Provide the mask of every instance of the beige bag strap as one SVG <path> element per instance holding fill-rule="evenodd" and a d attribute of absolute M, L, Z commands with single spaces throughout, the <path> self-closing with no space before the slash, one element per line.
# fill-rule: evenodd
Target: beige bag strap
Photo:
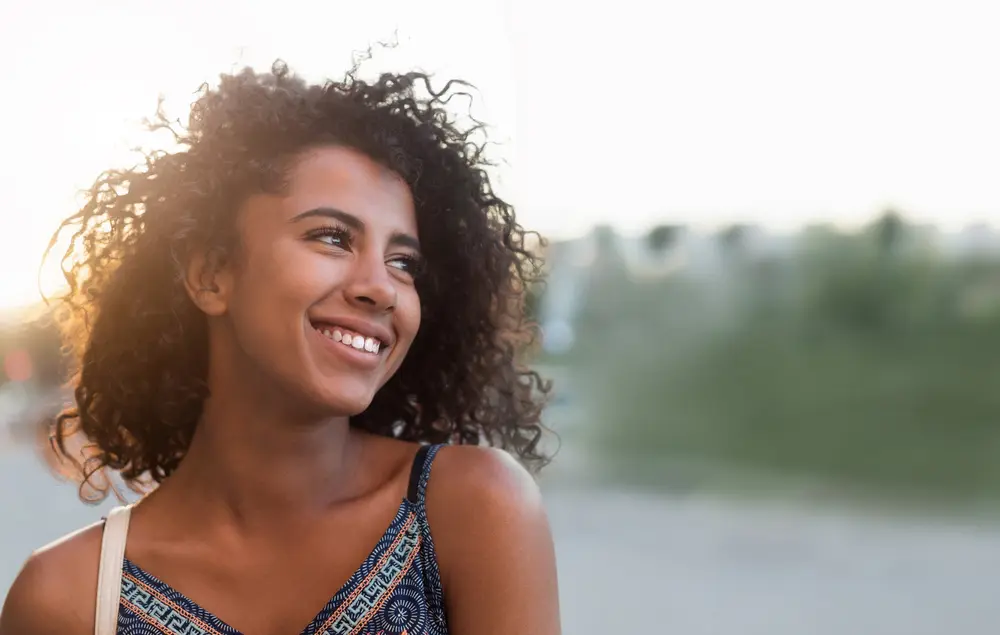
<path fill-rule="evenodd" d="M 103 533 L 98 582 L 96 613 L 95 635 L 116 635 L 121 588 L 122 571 L 130 517 L 131 506 L 116 507 L 108 514 Z"/>

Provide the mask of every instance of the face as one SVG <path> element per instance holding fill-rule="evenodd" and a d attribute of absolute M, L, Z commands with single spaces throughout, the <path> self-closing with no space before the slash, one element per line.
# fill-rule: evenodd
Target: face
<path fill-rule="evenodd" d="M 420 259 L 415 212 L 410 189 L 399 177 L 358 152 L 346 148 L 326 147 L 304 153 L 291 170 L 284 195 L 255 195 L 246 202 L 238 217 L 241 245 L 239 255 L 218 274 L 214 301 L 201 308 L 214 317 L 210 337 L 225 337 L 259 377 L 275 382 L 297 399 L 304 399 L 327 414 L 353 416 L 368 407 L 377 391 L 397 371 L 417 333 L 420 322 L 420 304 L 414 282 Z"/>

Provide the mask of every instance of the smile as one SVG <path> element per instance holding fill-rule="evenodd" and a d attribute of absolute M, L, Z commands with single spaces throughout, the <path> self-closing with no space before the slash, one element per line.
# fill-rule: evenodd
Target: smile
<path fill-rule="evenodd" d="M 383 345 L 379 339 L 354 332 L 342 327 L 328 326 L 323 325 L 314 327 L 317 332 L 334 342 L 339 343 L 344 346 L 348 347 L 374 355 L 378 355 Z"/>

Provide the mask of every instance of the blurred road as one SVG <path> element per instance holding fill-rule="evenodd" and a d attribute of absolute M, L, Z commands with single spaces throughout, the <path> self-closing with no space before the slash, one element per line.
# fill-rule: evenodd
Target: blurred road
<path fill-rule="evenodd" d="M 993 632 L 1000 621 L 1000 604 L 994 599 L 1000 584 L 1000 527 L 978 527 L 971 521 L 876 519 L 832 512 L 818 513 L 759 503 L 723 501 L 697 497 L 666 499 L 632 493 L 579 488 L 557 470 L 544 483 L 559 556 L 564 632 L 568 635 L 645 633 L 671 635 L 856 635 L 932 635 Z M 0 449 L 0 598 L 4 595 L 28 551 L 100 516 L 105 508 L 88 508 L 76 501 L 74 488 L 54 481 L 33 455 L 23 449 Z"/>

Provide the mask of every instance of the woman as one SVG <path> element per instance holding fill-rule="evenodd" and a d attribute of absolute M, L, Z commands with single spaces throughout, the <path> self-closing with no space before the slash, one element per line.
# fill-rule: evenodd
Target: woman
<path fill-rule="evenodd" d="M 177 149 L 151 154 L 140 168 L 104 173 L 80 211 L 64 223 L 76 231 L 64 263 L 71 286 L 72 342 L 80 353 L 74 409 L 60 416 L 54 434 L 61 454 L 73 456 L 71 437 L 79 432 L 93 444 L 90 458 L 79 464 L 85 478 L 106 466 L 136 486 L 148 479 L 159 485 L 137 504 L 93 525 L 38 551 L 29 559 L 9 594 L 0 624 L 0 635 L 83 635 L 95 632 L 95 596 L 113 594 L 110 631 L 123 635 L 381 633 L 491 635 L 559 633 L 554 550 L 537 488 L 525 468 L 491 445 L 508 449 L 530 466 L 541 465 L 539 416 L 546 385 L 517 364 L 519 351 L 530 339 L 521 296 L 538 271 L 510 206 L 492 192 L 480 150 L 444 109 L 457 83 L 436 94 L 423 74 L 386 75 L 368 84 L 351 72 L 344 81 L 308 86 L 279 63 L 269 73 L 226 76 L 194 104 L 188 128 L 178 131 L 160 114 L 153 126 L 174 133 Z"/>

